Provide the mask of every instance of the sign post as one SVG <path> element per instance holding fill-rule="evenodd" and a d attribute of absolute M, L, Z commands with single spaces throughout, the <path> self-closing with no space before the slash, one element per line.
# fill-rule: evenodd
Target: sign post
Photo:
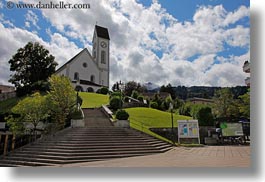
<path fill-rule="evenodd" d="M 198 143 L 200 144 L 199 128 L 198 121 L 199 120 L 178 120 L 178 142 L 181 143 L 181 139 L 185 138 L 189 139 L 193 139 L 194 138 L 198 139 Z"/>

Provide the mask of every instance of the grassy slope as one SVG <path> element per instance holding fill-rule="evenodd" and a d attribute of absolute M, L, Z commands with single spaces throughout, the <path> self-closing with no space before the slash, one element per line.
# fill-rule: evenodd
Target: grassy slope
<path fill-rule="evenodd" d="M 130 116 L 130 123 L 131 127 L 137 129 L 155 137 L 171 143 L 172 142 L 165 138 L 160 136 L 149 130 L 149 128 L 170 128 L 171 126 L 171 113 L 165 112 L 158 110 L 150 108 L 144 108 L 140 107 L 138 108 L 132 108 L 126 109 Z M 190 117 L 175 114 L 173 115 L 174 127 L 178 126 L 177 125 L 177 120 L 184 120 L 191 119 L 191 117 Z"/>
<path fill-rule="evenodd" d="M 99 107 L 103 104 L 108 104 L 109 102 L 109 96 L 107 95 L 97 94 L 95 93 L 81 92 L 79 94 L 82 99 L 83 99 L 82 108 L 92 108 Z"/>
<path fill-rule="evenodd" d="M 11 98 L 0 102 L 0 113 L 4 113 L 10 111 L 12 108 L 13 107 L 18 103 L 20 99 L 16 97 L 12 98 Z"/>

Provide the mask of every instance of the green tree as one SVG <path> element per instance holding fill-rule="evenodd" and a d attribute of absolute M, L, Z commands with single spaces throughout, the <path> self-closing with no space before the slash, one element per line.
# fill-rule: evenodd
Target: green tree
<path fill-rule="evenodd" d="M 199 109 L 197 114 L 196 115 L 196 119 L 198 119 L 199 125 L 202 126 L 213 126 L 214 124 L 214 120 L 212 112 L 212 110 L 209 106 L 205 106 Z"/>
<path fill-rule="evenodd" d="M 30 123 L 30 125 L 32 125 L 35 138 L 36 140 L 36 130 L 39 123 L 49 117 L 49 109 L 48 111 L 46 96 L 42 96 L 37 92 L 32 95 L 23 99 L 23 100 L 19 101 L 17 105 L 13 107 L 11 111 L 15 114 L 19 116 L 20 117 L 14 117 L 12 116 L 8 118 L 8 124 L 10 127 L 13 133 L 17 134 L 21 132 L 24 132 L 27 127 L 25 127 L 24 122 Z"/>
<path fill-rule="evenodd" d="M 138 91 L 134 90 L 133 91 L 131 95 L 132 98 L 137 99 L 139 95 Z"/>
<path fill-rule="evenodd" d="M 30 93 L 35 90 L 44 91 L 48 90 L 47 82 L 48 78 L 55 72 L 55 68 L 58 64 L 54 61 L 55 57 L 50 54 L 48 50 L 43 47 L 43 46 L 36 42 L 35 43 L 29 42 L 25 47 L 18 49 L 16 54 L 12 56 L 12 57 L 9 61 L 10 67 L 10 71 L 15 72 L 11 76 L 9 81 L 16 86 L 17 92 L 20 96 Z"/>
<path fill-rule="evenodd" d="M 51 111 L 53 119 L 55 120 L 58 128 L 56 129 L 61 129 L 64 127 L 66 118 L 70 114 L 77 102 L 76 97 L 77 97 L 75 91 L 72 86 L 70 81 L 68 77 L 63 76 L 59 76 L 53 75 L 49 78 L 50 87 L 50 91 L 48 93 L 48 98 Z"/>
<path fill-rule="evenodd" d="M 125 89 L 124 91 L 125 95 L 130 96 L 132 95 L 132 93 L 134 90 L 138 92 L 138 93 L 142 93 L 147 90 L 146 89 L 143 85 L 142 87 L 141 84 L 134 81 L 130 81 L 125 84 Z"/>
<path fill-rule="evenodd" d="M 237 100 L 233 99 L 234 97 L 230 89 L 228 88 L 223 88 L 223 89 L 216 91 L 214 98 L 213 111 L 216 117 L 221 117 L 230 118 L 233 116 L 238 116 L 239 112 L 238 104 Z"/>
<path fill-rule="evenodd" d="M 240 102 L 239 106 L 240 112 L 242 115 L 243 116 L 249 119 L 250 117 L 250 90 L 249 88 L 248 92 L 243 95 L 239 96 Z"/>
<path fill-rule="evenodd" d="M 170 94 L 172 99 L 175 99 L 176 98 L 176 94 L 173 87 L 172 87 L 170 83 L 166 86 L 163 85 L 162 87 L 161 85 L 160 92 L 166 92 Z"/>

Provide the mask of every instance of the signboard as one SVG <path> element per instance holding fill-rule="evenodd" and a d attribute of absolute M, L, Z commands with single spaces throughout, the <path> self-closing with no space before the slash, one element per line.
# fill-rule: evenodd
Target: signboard
<path fill-rule="evenodd" d="M 222 129 L 222 135 L 225 136 L 243 136 L 243 128 L 241 123 L 228 123 L 224 122 L 220 124 L 220 126 Z"/>
<path fill-rule="evenodd" d="M 199 141 L 199 129 L 198 120 L 178 120 L 178 137 L 179 139 L 184 138 L 198 138 Z"/>

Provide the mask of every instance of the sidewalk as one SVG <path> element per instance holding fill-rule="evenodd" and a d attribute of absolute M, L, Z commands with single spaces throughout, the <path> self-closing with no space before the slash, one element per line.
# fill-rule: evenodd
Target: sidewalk
<path fill-rule="evenodd" d="M 144 156 L 138 157 L 132 157 L 128 158 L 114 159 L 104 161 L 81 163 L 75 164 L 71 164 L 60 166 L 63 167 L 250 167 L 251 162 L 250 146 L 206 146 L 204 147 L 195 147 L 191 148 L 187 147 L 176 147 L 169 151 L 164 153 Z"/>

